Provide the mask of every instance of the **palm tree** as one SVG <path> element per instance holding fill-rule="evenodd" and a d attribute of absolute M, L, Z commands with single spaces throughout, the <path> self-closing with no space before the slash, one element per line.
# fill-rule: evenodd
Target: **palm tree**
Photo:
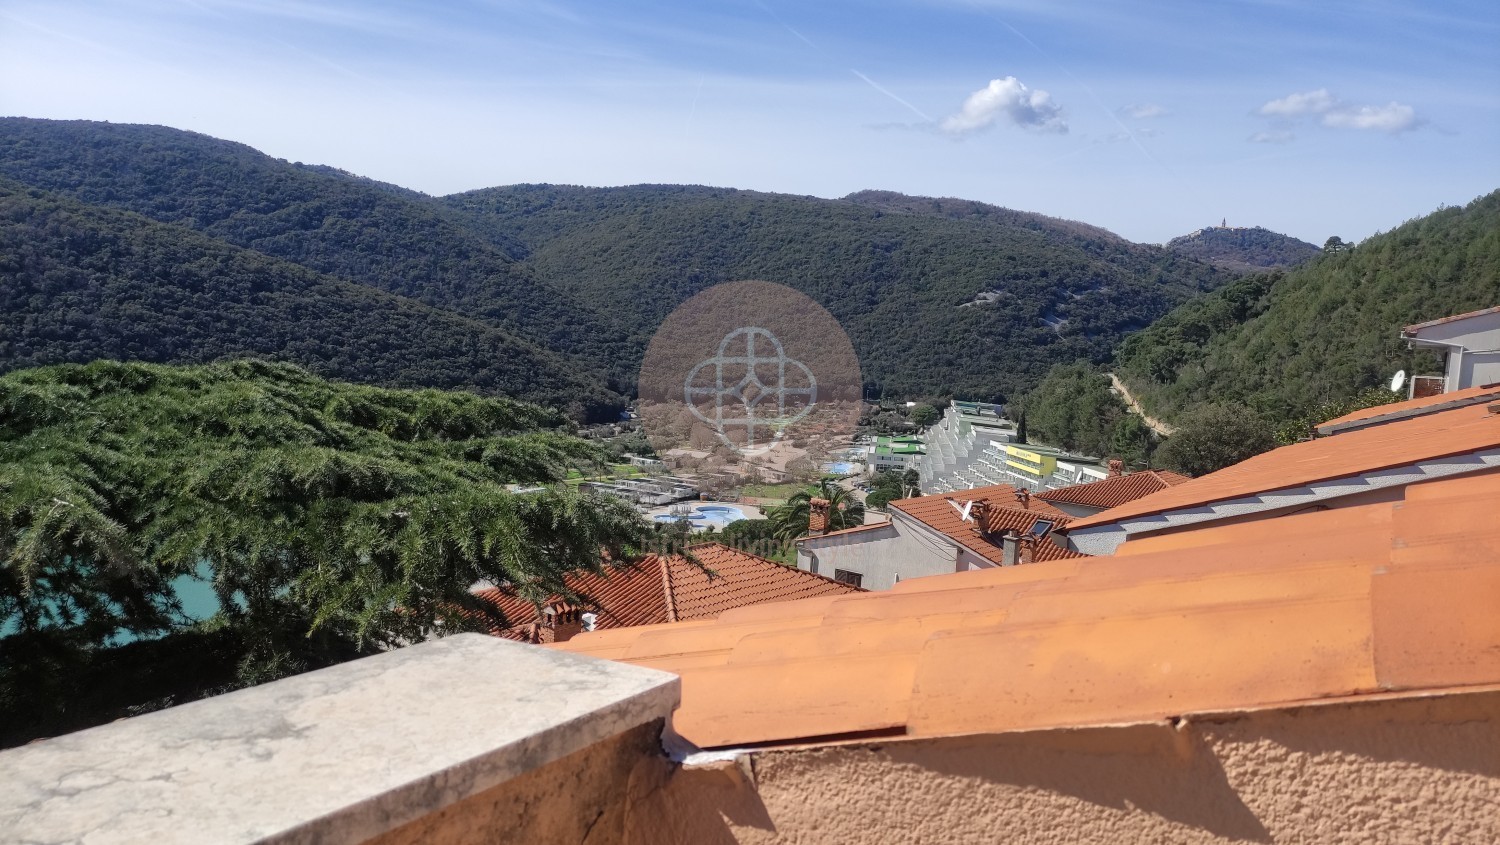
<path fill-rule="evenodd" d="M 838 485 L 834 479 L 824 478 L 815 491 L 802 491 L 790 497 L 784 505 L 771 509 L 768 517 L 775 528 L 775 535 L 780 539 L 789 541 L 808 535 L 811 517 L 811 503 L 814 498 L 824 499 L 830 503 L 827 530 L 838 530 L 862 525 L 864 521 L 864 504 L 854 497 L 853 492 Z"/>

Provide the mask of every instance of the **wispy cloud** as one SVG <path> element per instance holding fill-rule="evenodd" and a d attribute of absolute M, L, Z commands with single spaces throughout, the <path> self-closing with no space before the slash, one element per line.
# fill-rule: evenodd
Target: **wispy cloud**
<path fill-rule="evenodd" d="M 1251 135 L 1248 140 L 1254 143 L 1281 144 L 1288 143 L 1295 139 L 1295 134 L 1289 131 L 1283 130 L 1259 131 Z"/>
<path fill-rule="evenodd" d="M 1422 123 L 1412 106 L 1394 101 L 1383 106 L 1355 105 L 1343 102 L 1324 88 L 1293 94 L 1266 102 L 1256 112 L 1262 116 L 1288 121 L 1314 117 L 1325 127 L 1377 131 L 1396 134 L 1417 128 Z M 1250 140 L 1264 142 L 1284 142 L 1293 138 L 1289 131 L 1255 133 Z"/>
<path fill-rule="evenodd" d="M 1328 111 L 1336 105 L 1336 100 L 1327 89 L 1318 89 L 1313 91 L 1291 94 L 1285 97 L 1269 101 L 1261 106 L 1258 113 L 1264 116 L 1281 117 L 1297 117 L 1312 114 L 1320 114 Z"/>
<path fill-rule="evenodd" d="M 964 102 L 959 111 L 943 120 L 939 127 L 945 132 L 956 135 L 964 135 L 986 128 L 1003 119 L 1023 128 L 1039 131 L 1062 134 L 1069 130 L 1060 105 L 1054 104 L 1048 91 L 1030 89 L 1012 75 L 1001 79 L 992 80 L 987 86 L 972 93 Z"/>
<path fill-rule="evenodd" d="M 1116 111 L 1120 115 L 1134 119 L 1151 119 L 1166 116 L 1170 112 L 1163 106 L 1149 103 L 1145 104 L 1133 104 L 1124 106 Z"/>
<path fill-rule="evenodd" d="M 1366 106 L 1342 108 L 1331 110 L 1323 116 L 1323 124 L 1330 127 L 1375 130 L 1395 134 L 1415 128 L 1419 122 L 1413 107 L 1393 101 L 1384 106 Z"/>

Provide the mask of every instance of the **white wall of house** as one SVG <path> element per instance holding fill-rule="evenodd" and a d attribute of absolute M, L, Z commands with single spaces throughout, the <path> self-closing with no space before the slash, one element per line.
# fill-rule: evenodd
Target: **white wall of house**
<path fill-rule="evenodd" d="M 960 548 L 951 540 L 892 509 L 891 522 L 879 528 L 823 537 L 811 537 L 798 541 L 797 564 L 800 569 L 831 578 L 840 570 L 861 574 L 861 587 L 871 590 L 888 590 L 901 580 L 970 569 L 968 559 L 960 561 Z"/>
<path fill-rule="evenodd" d="M 1414 346 L 1434 348 L 1446 352 L 1446 390 L 1450 392 L 1476 386 L 1500 382 L 1500 312 L 1492 312 L 1421 328 L 1407 336 Z"/>

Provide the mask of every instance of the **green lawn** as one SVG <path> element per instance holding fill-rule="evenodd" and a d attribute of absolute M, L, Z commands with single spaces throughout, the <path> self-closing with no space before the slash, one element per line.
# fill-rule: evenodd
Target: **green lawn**
<path fill-rule="evenodd" d="M 810 493 L 816 490 L 815 486 L 790 482 L 792 483 L 747 485 L 740 489 L 740 495 L 753 498 L 785 499 L 799 492 L 805 491 Z"/>
<path fill-rule="evenodd" d="M 593 475 L 585 476 L 582 470 L 575 467 L 569 469 L 565 484 L 576 486 L 587 481 L 598 481 L 605 482 L 645 474 L 640 468 L 628 463 L 610 465 L 608 473 L 601 475 Z"/>

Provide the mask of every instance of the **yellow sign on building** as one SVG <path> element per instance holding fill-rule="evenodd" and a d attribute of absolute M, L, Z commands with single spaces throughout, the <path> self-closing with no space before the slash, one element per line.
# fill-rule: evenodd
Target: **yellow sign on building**
<path fill-rule="evenodd" d="M 1057 462 L 1055 457 L 1030 450 L 1011 444 L 1005 444 L 1004 448 L 1007 456 L 1006 464 L 1024 473 L 1035 477 L 1040 480 L 1049 476 L 1056 470 Z"/>

